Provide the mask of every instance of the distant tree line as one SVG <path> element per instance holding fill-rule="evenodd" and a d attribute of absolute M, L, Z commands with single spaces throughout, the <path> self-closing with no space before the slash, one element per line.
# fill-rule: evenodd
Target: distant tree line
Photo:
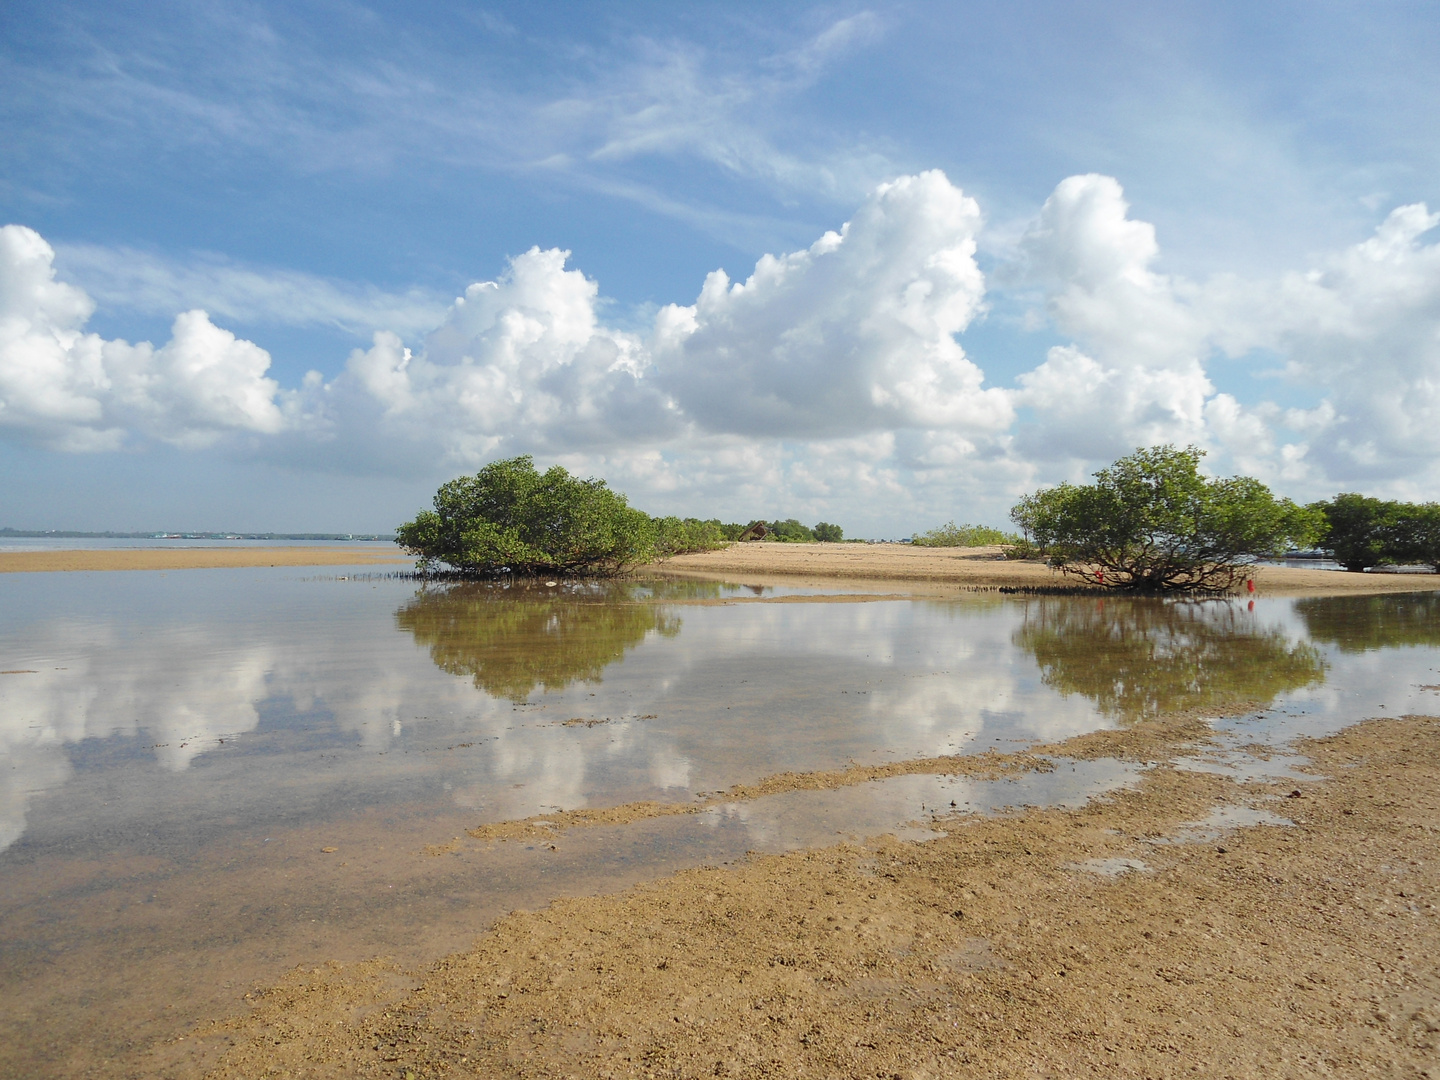
<path fill-rule="evenodd" d="M 1373 567 L 1393 565 L 1426 565 L 1440 573 L 1440 504 L 1388 501 L 1352 493 L 1343 493 L 1326 502 L 1311 504 L 1324 520 L 1317 547 L 1341 564 L 1347 571 L 1360 572 Z"/>
<path fill-rule="evenodd" d="M 828 542 L 843 542 L 843 531 L 840 526 L 822 521 L 811 527 L 804 526 L 798 519 L 790 518 L 767 523 L 768 532 L 764 539 L 780 542 L 799 543 Z"/>
<path fill-rule="evenodd" d="M 706 550 L 727 542 L 734 542 L 763 531 L 756 538 L 771 542 L 803 543 L 826 542 L 844 542 L 843 530 L 841 526 L 822 521 L 808 527 L 795 518 L 771 521 L 753 520 L 747 524 L 723 522 L 719 519 L 687 519 L 664 519 L 672 521 L 680 520 L 688 531 L 687 537 L 695 543 L 689 550 Z"/>
<path fill-rule="evenodd" d="M 933 547 L 979 547 L 1016 544 L 1021 539 L 1017 535 L 987 526 L 966 524 L 957 526 L 953 520 L 945 525 L 913 536 L 911 542 L 915 545 Z"/>

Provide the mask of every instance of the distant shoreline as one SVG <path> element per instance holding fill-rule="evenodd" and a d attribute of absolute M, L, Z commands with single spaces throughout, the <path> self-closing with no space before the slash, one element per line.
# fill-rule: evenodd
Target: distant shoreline
<path fill-rule="evenodd" d="M 336 547 L 286 547 L 139 548 L 19 551 L 0 552 L 0 573 L 37 572 L 208 569 L 277 566 L 368 565 L 390 566 L 411 564 L 413 560 L 398 550 L 382 551 Z"/>
<path fill-rule="evenodd" d="M 394 541 L 394 534 L 310 533 L 240 532 L 236 531 L 174 531 L 154 530 L 135 532 L 110 531 L 94 532 L 63 530 L 21 530 L 6 527 L 0 529 L 0 541 L 7 539 L 84 539 L 99 540 L 116 539 L 139 540 L 280 541 Z"/>

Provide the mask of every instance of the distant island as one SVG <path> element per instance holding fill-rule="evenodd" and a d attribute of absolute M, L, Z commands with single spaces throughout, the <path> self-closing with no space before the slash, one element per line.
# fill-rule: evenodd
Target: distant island
<path fill-rule="evenodd" d="M 283 541 L 394 541 L 394 534 L 310 533 L 277 533 L 161 531 L 126 532 L 113 531 L 93 532 L 62 530 L 23 530 L 5 527 L 0 529 L 0 538 L 115 539 L 153 539 Z"/>

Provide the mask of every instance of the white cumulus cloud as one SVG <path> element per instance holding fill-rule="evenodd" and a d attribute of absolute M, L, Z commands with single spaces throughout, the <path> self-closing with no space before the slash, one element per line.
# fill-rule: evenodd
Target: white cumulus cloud
<path fill-rule="evenodd" d="M 992 433 L 1008 427 L 1012 411 L 1003 390 L 982 388 L 984 375 L 955 340 L 981 309 L 985 280 L 974 258 L 981 219 L 978 204 L 935 171 L 882 184 L 840 232 L 828 232 L 806 250 L 761 258 L 748 280 L 732 284 L 723 270 L 710 273 L 695 305 L 662 308 L 656 322 L 655 353 L 660 379 L 697 423 L 707 430 L 762 436 L 829 437 L 890 428 L 958 428 Z"/>
<path fill-rule="evenodd" d="M 473 284 L 453 304 L 441 325 L 426 336 L 418 353 L 410 351 L 394 333 L 378 332 L 370 349 L 352 352 L 344 375 L 327 389 L 341 407 L 378 408 L 380 428 L 391 437 L 432 446 L 438 440 L 451 459 L 468 463 L 508 450 L 564 450 L 658 440 L 675 432 L 679 420 L 674 405 L 645 375 L 651 360 L 638 336 L 602 326 L 597 313 L 598 285 L 578 271 L 565 267 L 569 252 L 534 248 L 512 260 L 508 272 L 498 281 Z"/>
<path fill-rule="evenodd" d="M 1181 443 L 1206 442 L 1205 405 L 1214 388 L 1197 358 L 1173 364 L 1106 366 L 1074 346 L 1051 347 L 1043 364 L 1019 377 L 1020 389 L 1013 395 L 1015 403 L 1033 408 L 1040 419 L 1019 434 L 1020 451 L 1042 461 L 1064 456 L 1093 462 L 1112 459 L 1141 446 L 1169 442 Z"/>
<path fill-rule="evenodd" d="M 762 256 L 743 281 L 712 271 L 692 304 L 667 304 L 640 330 L 607 324 L 599 284 L 568 263 L 568 251 L 534 248 L 512 259 L 497 280 L 472 283 L 424 333 L 382 328 L 328 382 L 315 372 L 290 389 L 270 377 L 270 354 L 193 310 L 179 314 L 167 344 L 129 343 L 84 332 L 94 304 L 84 291 L 56 278 L 52 249 L 30 228 L 0 229 L 0 433 L 60 450 L 101 451 L 153 440 L 200 448 L 234 435 L 300 467 L 432 476 L 524 451 L 606 479 L 652 509 L 743 515 L 750 511 L 923 524 L 964 517 L 1000 520 L 1015 494 L 1037 483 L 1078 476 L 1140 445 L 1195 442 L 1216 452 L 1211 466 L 1260 476 L 1289 494 L 1307 498 L 1350 488 L 1424 495 L 1440 477 L 1440 250 L 1423 238 L 1440 220 L 1423 206 L 1400 207 L 1368 238 L 1293 272 L 1258 280 L 1223 274 L 1198 283 L 1165 272 L 1154 226 L 1132 218 L 1120 183 L 1103 175 L 1072 176 L 1057 186 L 1022 239 L 1022 288 L 1042 294 L 1046 320 L 1063 336 L 1008 386 L 992 386 L 960 340 L 985 313 L 987 281 L 976 259 L 981 207 L 936 171 L 879 184 L 846 223 L 799 250 Z M 1274 401 L 1286 380 L 1299 386 L 1305 401 Z"/>
<path fill-rule="evenodd" d="M 1319 260 L 1314 267 L 1258 283 L 1227 275 L 1210 284 L 1206 297 L 1217 342 L 1232 354 L 1259 347 L 1275 350 L 1285 358 L 1285 375 L 1293 381 L 1324 388 L 1327 395 L 1319 408 L 1288 418 L 1308 435 L 1309 456 L 1325 475 L 1356 483 L 1390 482 L 1398 490 L 1424 493 L 1440 476 L 1440 243 L 1425 244 L 1420 238 L 1440 224 L 1440 217 L 1419 204 L 1395 208 L 1369 239 Z"/>
<path fill-rule="evenodd" d="M 1166 442 L 1206 442 L 1204 402 L 1215 391 L 1205 371 L 1206 325 L 1186 301 L 1187 286 L 1152 269 L 1161 251 L 1152 225 L 1129 218 L 1122 188 L 1114 178 L 1092 174 L 1067 178 L 1055 189 L 1021 244 L 1033 279 L 1047 289 L 1047 309 L 1057 328 L 1076 339 L 1074 344 L 1051 348 L 1042 364 L 1020 377 L 1014 403 L 1034 410 L 1040 419 L 1020 432 L 1020 451 L 1037 459 L 1069 458 L 1090 461 L 1112 459 L 1138 446 Z"/>
<path fill-rule="evenodd" d="M 34 230 L 10 224 L 0 229 L 0 426 L 21 438 L 62 450 L 117 450 L 135 433 L 188 447 L 208 446 L 228 432 L 279 433 L 287 426 L 294 403 L 266 373 L 271 361 L 267 351 L 212 324 L 204 310 L 186 311 L 175 318 L 171 340 L 162 347 L 102 338 L 82 331 L 93 310 L 93 301 L 79 289 L 55 279 L 54 251 Z"/>
<path fill-rule="evenodd" d="M 802 251 L 760 258 L 748 280 L 732 284 L 723 270 L 709 274 L 694 305 L 661 308 L 648 336 L 607 327 L 599 315 L 599 284 L 566 265 L 569 252 L 535 248 L 513 259 L 500 280 L 471 285 L 440 324 L 411 349 L 395 333 L 377 332 L 370 348 L 353 352 L 342 375 L 324 389 L 326 407 L 341 431 L 358 418 L 367 438 L 374 428 L 409 446 L 439 447 L 448 461 L 466 466 L 506 452 L 607 453 L 664 445 L 706 469 L 727 439 L 845 440 L 902 429 L 956 431 L 983 442 L 1007 428 L 1013 415 L 1005 390 L 983 387 L 983 375 L 955 339 L 983 307 L 984 277 L 974 260 L 980 208 L 939 172 L 882 184 L 849 222 Z"/>
<path fill-rule="evenodd" d="M 1023 245 L 1032 279 L 1047 289 L 1047 310 L 1056 328 L 1075 339 L 1070 345 L 1052 348 L 1041 366 L 1020 376 L 1015 403 L 1035 410 L 1036 422 L 1020 432 L 1016 445 L 1029 456 L 1103 460 L 1131 447 L 1164 441 L 1195 442 L 1219 450 L 1230 467 L 1321 495 L 1346 485 L 1422 495 L 1440 475 L 1440 246 L 1419 239 L 1440 222 L 1423 204 L 1397 208 L 1368 240 L 1318 259 L 1313 267 L 1258 281 L 1227 273 L 1198 284 L 1154 270 L 1161 251 L 1152 225 L 1131 219 L 1121 186 L 1113 178 L 1090 175 L 1067 178 L 1047 201 Z M 1284 408 L 1264 399 L 1247 404 L 1215 385 L 1226 355 L 1247 361 L 1257 349 L 1280 355 L 1282 379 L 1321 398 L 1311 409 Z"/>

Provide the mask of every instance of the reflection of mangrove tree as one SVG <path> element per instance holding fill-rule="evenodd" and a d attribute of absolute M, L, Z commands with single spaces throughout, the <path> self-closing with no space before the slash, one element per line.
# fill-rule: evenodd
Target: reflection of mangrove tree
<path fill-rule="evenodd" d="M 1279 694 L 1323 680 L 1325 663 L 1313 646 L 1293 643 L 1280 631 L 1259 625 L 1252 614 L 1225 603 L 1169 603 L 1161 601 L 1053 599 L 1028 604 L 1024 624 L 1015 634 L 1015 643 L 1034 655 L 1046 684 L 1065 694 L 1079 693 L 1091 698 L 1104 713 L 1130 722 L 1184 709 L 1219 710 L 1248 702 L 1266 704 Z"/>
<path fill-rule="evenodd" d="M 599 682 L 603 668 L 621 658 L 653 631 L 669 637 L 679 632 L 680 620 L 653 602 L 655 596 L 647 586 L 624 584 L 547 588 L 541 583 L 512 585 L 469 583 L 422 591 L 396 612 L 397 625 L 413 634 L 417 643 L 428 647 L 434 664 L 451 674 L 472 676 L 476 687 L 496 697 L 524 702 L 534 690 L 555 691 L 578 681 Z"/>
<path fill-rule="evenodd" d="M 1357 652 L 1395 646 L 1440 644 L 1440 593 L 1426 591 L 1421 593 L 1351 597 L 1307 598 L 1296 603 L 1296 609 L 1303 619 L 1311 639 L 1335 645 L 1345 652 Z"/>

